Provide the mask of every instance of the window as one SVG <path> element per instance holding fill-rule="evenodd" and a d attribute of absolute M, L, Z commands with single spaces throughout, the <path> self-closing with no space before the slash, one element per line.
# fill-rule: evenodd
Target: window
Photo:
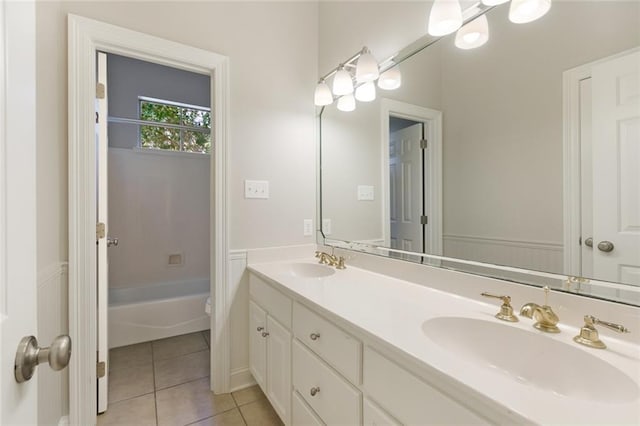
<path fill-rule="evenodd" d="M 140 147 L 145 148 L 200 153 L 209 153 L 211 149 L 211 108 L 176 103 L 167 101 L 141 97 L 139 101 L 139 108 L 140 120 L 151 123 L 157 123 L 157 125 L 140 125 Z"/>

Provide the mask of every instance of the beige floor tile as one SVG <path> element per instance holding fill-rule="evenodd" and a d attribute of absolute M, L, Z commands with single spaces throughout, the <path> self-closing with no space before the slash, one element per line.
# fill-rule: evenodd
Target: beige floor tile
<path fill-rule="evenodd" d="M 266 398 L 262 398 L 256 401 L 240 406 L 239 408 L 245 421 L 248 426 L 281 426 L 283 424 L 279 417 Z"/>
<path fill-rule="evenodd" d="M 189 426 L 244 426 L 246 425 L 238 409 L 236 408 L 217 415 L 192 424 Z"/>
<path fill-rule="evenodd" d="M 125 367 L 121 367 L 116 369 L 112 369 L 109 373 L 109 401 L 114 402 L 121 401 L 153 392 L 154 388 L 153 365 L 150 363 L 145 365 Z"/>
<path fill-rule="evenodd" d="M 156 393 L 158 420 L 159 425 L 185 425 L 235 408 L 235 404 L 230 394 L 214 395 L 209 389 L 210 383 L 209 376 L 205 378 L 162 390 Z"/>
<path fill-rule="evenodd" d="M 206 331 L 202 331 L 203 336 L 209 348 L 211 346 L 210 343 L 210 335 L 211 331 L 209 330 L 204 330 Z"/>
<path fill-rule="evenodd" d="M 98 426 L 116 425 L 121 426 L 147 426 L 156 425 L 156 415 L 154 394 L 150 394 L 116 403 L 110 403 L 107 412 L 98 416 L 97 421 Z"/>
<path fill-rule="evenodd" d="M 124 367 L 128 367 L 148 364 L 152 364 L 152 357 L 151 342 L 141 343 L 117 348 L 109 350 L 109 365 L 110 371 Z"/>
<path fill-rule="evenodd" d="M 235 401 L 238 406 L 246 404 L 257 400 L 266 397 L 258 385 L 255 385 L 250 387 L 237 391 L 231 393 Z"/>
<path fill-rule="evenodd" d="M 201 332 L 197 332 L 154 341 L 152 343 L 154 361 L 157 361 L 205 350 L 208 346 Z"/>
<path fill-rule="evenodd" d="M 209 350 L 204 350 L 199 352 L 154 362 L 155 380 L 156 389 L 161 389 L 180 384 L 210 375 L 210 354 Z"/>

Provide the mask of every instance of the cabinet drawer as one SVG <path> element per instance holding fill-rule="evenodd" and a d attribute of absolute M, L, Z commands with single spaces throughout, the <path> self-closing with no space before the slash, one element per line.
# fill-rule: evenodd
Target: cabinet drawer
<path fill-rule="evenodd" d="M 292 421 L 292 425 L 297 426 L 324 426 L 324 424 L 317 416 L 313 411 L 304 401 L 304 400 L 297 391 L 293 391 L 293 404 Z"/>
<path fill-rule="evenodd" d="M 250 274 L 250 297 L 273 317 L 288 329 L 291 330 L 291 322 L 292 302 L 289 298 L 275 289 L 265 281 L 254 274 Z"/>
<path fill-rule="evenodd" d="M 293 377 L 294 387 L 319 416 L 325 424 L 356 425 L 361 424 L 361 396 L 360 392 L 297 340 L 294 338 L 293 351 Z M 312 389 L 318 389 L 312 397 Z"/>
<path fill-rule="evenodd" d="M 353 337 L 317 314 L 296 302 L 293 308 L 293 321 L 294 335 L 303 342 L 323 359 L 339 371 L 354 384 L 360 384 L 361 372 L 361 343 Z"/>
<path fill-rule="evenodd" d="M 468 425 L 477 424 L 488 424 L 487 421 L 426 383 L 411 373 L 369 348 L 365 346 L 363 365 L 363 386 L 369 395 L 373 399 L 392 415 L 404 424 L 464 424 Z"/>

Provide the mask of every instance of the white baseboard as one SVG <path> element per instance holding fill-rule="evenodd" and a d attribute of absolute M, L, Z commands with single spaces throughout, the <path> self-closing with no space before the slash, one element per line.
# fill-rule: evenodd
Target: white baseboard
<path fill-rule="evenodd" d="M 251 373 L 250 372 L 249 368 L 241 368 L 231 372 L 230 385 L 230 390 L 231 392 L 235 391 L 255 385 L 256 383 Z"/>
<path fill-rule="evenodd" d="M 68 415 L 61 417 L 58 422 L 58 426 L 69 426 L 69 419 Z"/>

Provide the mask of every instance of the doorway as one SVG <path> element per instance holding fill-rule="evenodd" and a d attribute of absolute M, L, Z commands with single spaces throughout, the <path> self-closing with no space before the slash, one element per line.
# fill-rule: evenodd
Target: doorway
<path fill-rule="evenodd" d="M 211 173 L 209 178 L 211 187 L 210 227 L 213 237 L 210 247 L 211 280 L 208 287 L 215 300 L 211 320 L 211 340 L 216 342 L 211 353 L 211 376 L 210 387 L 216 392 L 226 392 L 229 386 L 229 337 L 227 320 L 230 307 L 226 293 L 228 247 L 226 223 L 227 217 L 227 169 L 228 59 L 221 55 L 75 15 L 69 15 L 68 63 L 69 83 L 69 318 L 70 334 L 74 342 L 74 362 L 70 366 L 70 424 L 95 424 L 97 408 L 97 359 L 96 355 L 97 337 L 97 282 L 96 278 L 97 258 L 95 247 L 96 235 L 97 200 L 96 179 L 96 145 L 85 141 L 95 139 L 96 55 L 99 50 L 210 76 L 214 150 L 211 156 Z"/>

